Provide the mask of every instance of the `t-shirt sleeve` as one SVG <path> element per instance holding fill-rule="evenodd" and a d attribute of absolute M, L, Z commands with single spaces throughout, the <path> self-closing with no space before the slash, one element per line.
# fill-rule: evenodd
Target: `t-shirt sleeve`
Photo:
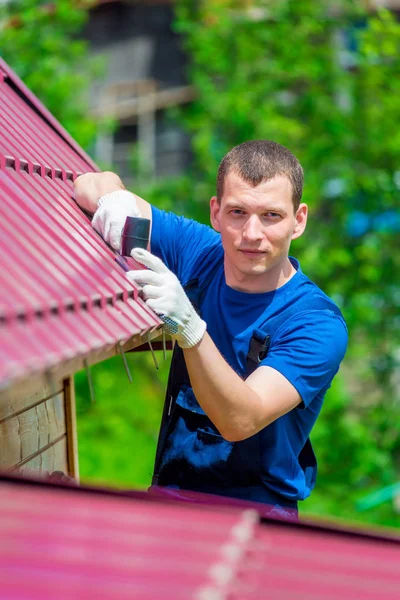
<path fill-rule="evenodd" d="M 209 227 L 184 217 L 160 210 L 152 206 L 152 218 L 151 249 L 152 253 L 159 257 L 170 270 L 175 273 L 179 280 L 183 283 L 193 271 L 196 265 L 204 254 L 220 243 L 220 235 Z"/>
<path fill-rule="evenodd" d="M 261 365 L 272 367 L 283 375 L 297 390 L 302 398 L 303 408 L 308 406 L 313 399 L 322 391 L 328 389 L 334 376 L 337 372 L 340 364 L 346 352 L 348 337 L 346 325 L 341 317 L 330 310 L 314 310 L 300 313 L 290 319 L 279 328 L 272 342 L 267 357 L 262 361 Z"/>

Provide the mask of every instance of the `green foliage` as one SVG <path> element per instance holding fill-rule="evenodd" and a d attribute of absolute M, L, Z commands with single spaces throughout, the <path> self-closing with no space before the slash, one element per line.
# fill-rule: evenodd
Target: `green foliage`
<path fill-rule="evenodd" d="M 88 92 L 90 82 L 101 74 L 103 66 L 103 59 L 88 59 L 87 43 L 77 37 L 87 19 L 89 7 L 93 4 L 92 0 L 77 3 L 73 0 L 61 0 L 51 3 L 46 0 L 20 0 L 0 6 L 0 54 L 75 139 L 86 149 L 92 144 L 100 124 L 88 116 L 89 99 Z M 103 127 L 112 125 L 103 123 Z"/>
<path fill-rule="evenodd" d="M 156 446 L 170 359 L 163 363 L 161 353 L 156 353 L 160 369 L 156 372 L 150 352 L 137 352 L 125 354 L 133 380 L 130 385 L 121 357 L 116 357 L 90 368 L 96 401 L 92 404 L 86 370 L 79 372 L 75 378 L 77 408 L 80 473 L 82 480 L 89 483 L 132 488 L 145 488 L 150 485 Z"/>
<path fill-rule="evenodd" d="M 377 405 L 373 403 L 364 406 L 352 396 L 345 385 L 346 374 L 336 377 L 326 397 L 322 413 L 313 431 L 312 439 L 319 465 L 317 485 L 310 498 L 301 507 L 301 513 L 339 517 L 349 520 L 364 520 L 374 524 L 400 526 L 399 517 L 395 514 L 393 505 L 389 502 L 366 513 L 358 513 L 356 505 L 357 501 L 379 487 L 390 485 L 398 476 L 393 459 L 393 452 L 400 433 L 398 424 L 394 424 L 395 438 L 388 435 L 389 429 L 386 423 L 382 429 L 381 419 L 384 414 L 387 419 L 393 420 L 393 407 L 384 411 Z"/>

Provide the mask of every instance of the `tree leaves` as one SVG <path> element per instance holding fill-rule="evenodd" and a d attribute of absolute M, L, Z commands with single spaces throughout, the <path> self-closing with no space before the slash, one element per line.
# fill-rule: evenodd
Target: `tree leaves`
<path fill-rule="evenodd" d="M 88 17 L 87 9 L 93 2 L 76 3 L 72 0 L 58 0 L 54 3 L 31 0 L 22 0 L 0 5 L 0 54 L 67 130 L 85 149 L 89 148 L 102 125 L 89 116 L 89 104 L 88 91 L 93 78 L 101 74 L 103 60 L 89 59 L 87 43 L 77 37 Z"/>

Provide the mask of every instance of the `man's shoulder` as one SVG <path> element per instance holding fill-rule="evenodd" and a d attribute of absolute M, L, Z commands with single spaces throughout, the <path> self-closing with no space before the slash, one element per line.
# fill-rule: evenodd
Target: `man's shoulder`
<path fill-rule="evenodd" d="M 204 240 L 204 245 L 207 246 L 218 242 L 220 235 L 208 225 L 199 222 L 193 219 L 188 218 L 182 215 L 178 215 L 174 213 L 165 211 L 152 206 L 153 233 L 165 239 L 170 235 L 172 238 L 169 242 L 183 243 L 190 248 L 191 245 L 198 244 L 199 240 Z"/>
<path fill-rule="evenodd" d="M 178 277 L 183 285 L 192 279 L 197 278 L 206 279 L 214 269 L 214 265 L 223 261 L 223 253 L 220 235 L 210 227 L 197 221 L 152 207 L 153 223 L 151 241 L 152 251 L 161 258 Z"/>
<path fill-rule="evenodd" d="M 337 303 L 306 275 L 302 271 L 297 263 L 297 272 L 290 282 L 289 288 L 281 296 L 281 300 L 275 308 L 274 314 L 269 320 L 269 325 L 271 329 L 278 338 L 282 335 L 286 336 L 289 332 L 296 337 L 299 333 L 303 335 L 306 329 L 324 332 L 327 328 L 335 331 L 342 337 L 347 338 L 347 329 L 344 317 Z"/>

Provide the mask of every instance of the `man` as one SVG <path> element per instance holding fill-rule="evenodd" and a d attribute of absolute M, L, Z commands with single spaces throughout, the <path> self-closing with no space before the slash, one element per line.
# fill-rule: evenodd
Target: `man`
<path fill-rule="evenodd" d="M 322 407 L 323 398 L 344 356 L 347 343 L 347 331 L 341 312 L 328 297 L 302 273 L 298 261 L 288 256 L 291 241 L 301 236 L 306 226 L 308 207 L 302 202 L 303 171 L 297 159 L 283 146 L 271 141 L 250 141 L 233 148 L 221 162 L 217 179 L 217 195 L 210 200 L 211 228 L 150 206 L 147 202 L 125 190 L 117 176 L 111 173 L 83 175 L 76 182 L 76 200 L 83 207 L 94 213 L 93 227 L 118 251 L 123 226 L 127 216 L 148 217 L 152 223 L 150 251 L 135 249 L 131 255 L 148 269 L 128 272 L 129 279 L 142 285 L 145 303 L 163 318 L 178 347 L 172 366 L 162 428 L 157 453 L 154 482 L 159 485 L 229 496 L 296 510 L 298 501 L 307 498 L 315 484 L 316 460 L 308 437 Z"/>

